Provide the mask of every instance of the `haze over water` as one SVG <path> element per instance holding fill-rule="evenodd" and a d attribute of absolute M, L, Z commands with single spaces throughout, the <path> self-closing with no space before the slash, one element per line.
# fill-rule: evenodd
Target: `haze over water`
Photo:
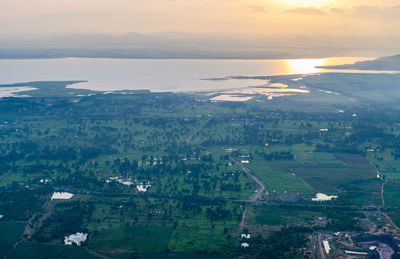
<path fill-rule="evenodd" d="M 335 65 L 349 63 L 368 59 L 352 57 L 348 58 L 307 59 L 287 60 L 166 60 L 144 59 L 91 59 L 83 58 L 15 60 L 0 60 L 0 84 L 16 83 L 34 81 L 64 81 L 87 80 L 88 82 L 77 84 L 72 87 L 104 91 L 127 90 L 140 90 L 144 89 L 158 92 L 169 91 L 177 92 L 194 91 L 205 91 L 238 88 L 242 87 L 264 85 L 265 81 L 255 80 L 223 80 L 213 81 L 201 79 L 216 78 L 221 78 L 229 76 L 264 76 L 334 72 L 340 72 L 336 70 L 318 69 L 314 66 Z M 354 71 L 339 71 L 343 72 L 356 72 Z M 364 73 L 369 71 L 361 71 Z"/>

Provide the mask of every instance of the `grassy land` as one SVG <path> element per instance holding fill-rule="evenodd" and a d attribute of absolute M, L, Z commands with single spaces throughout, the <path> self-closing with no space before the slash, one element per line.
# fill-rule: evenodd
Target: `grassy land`
<path fill-rule="evenodd" d="M 310 96 L 297 96 L 267 101 L 264 95 L 246 103 L 209 103 L 206 96 L 164 93 L 141 93 L 85 96 L 43 97 L 43 91 L 33 92 L 38 98 L 13 98 L 0 100 L 0 214 L 5 216 L 0 225 L 0 232 L 10 233 L 10 237 L 2 240 L 3 251 L 9 249 L 20 237 L 24 224 L 15 222 L 33 218 L 33 222 L 43 222 L 36 226 L 31 242 L 22 242 L 10 253 L 10 258 L 22 258 L 28 250 L 30 258 L 87 258 L 98 256 L 127 258 L 132 257 L 163 258 L 173 254 L 179 257 L 204 258 L 223 256 L 233 257 L 242 255 L 240 232 L 248 231 L 253 235 L 249 243 L 260 245 L 252 256 L 269 246 L 280 231 L 302 243 L 301 248 L 313 249 L 310 243 L 304 243 L 294 228 L 303 226 L 308 240 L 318 231 L 351 231 L 361 233 L 369 226 L 386 224 L 379 213 L 381 205 L 380 189 L 383 181 L 377 178 L 374 164 L 387 182 L 384 191 L 386 206 L 396 222 L 400 194 L 397 187 L 400 171 L 399 129 L 395 128 L 399 112 L 390 106 L 368 106 L 366 92 L 356 93 L 357 101 L 352 101 L 347 88 L 341 86 L 338 90 L 343 98 L 316 89 L 333 90 L 312 75 L 301 83 L 313 90 Z M 243 171 L 233 165 L 231 157 L 243 162 L 267 187 L 268 195 L 264 195 L 266 203 L 254 204 L 246 203 L 258 187 Z M 88 233 L 88 241 L 80 248 L 63 246 L 64 236 L 77 232 Z M 46 202 L 54 191 L 67 191 L 76 195 L 69 201 Z M 317 203 L 310 200 L 318 192 L 339 196 L 335 201 Z M 65 83 L 44 84 L 45 88 L 60 87 L 58 94 L 65 94 Z M 137 185 L 151 185 L 146 192 L 139 192 Z M 277 77 L 270 80 L 286 82 L 287 78 Z M 325 78 L 328 83 L 337 82 L 336 78 Z M 195 131 L 192 142 L 186 139 Z M 286 248 L 273 247 L 272 251 Z"/>
<path fill-rule="evenodd" d="M 3 258 L 9 253 L 20 238 L 24 230 L 26 223 L 22 222 L 4 222 L 0 221 L 0 257 Z"/>
<path fill-rule="evenodd" d="M 6 258 L 14 259 L 25 258 L 29 259 L 48 258 L 80 258 L 85 259 L 102 258 L 91 253 L 84 248 L 67 246 L 62 245 L 48 244 L 37 243 L 27 242 L 23 242 L 18 245 Z"/>
<path fill-rule="evenodd" d="M 386 205 L 389 206 L 397 207 L 400 206 L 400 196 L 399 181 L 389 181 L 389 182 L 385 184 L 384 194 L 385 202 Z"/>
<path fill-rule="evenodd" d="M 287 171 L 280 171 L 272 169 L 270 165 L 267 161 L 263 161 L 262 157 L 255 157 L 254 161 L 252 161 L 249 167 L 267 186 L 268 191 L 271 193 L 300 193 L 305 195 L 309 195 L 312 193 L 312 189 L 305 183 L 294 174 Z"/>

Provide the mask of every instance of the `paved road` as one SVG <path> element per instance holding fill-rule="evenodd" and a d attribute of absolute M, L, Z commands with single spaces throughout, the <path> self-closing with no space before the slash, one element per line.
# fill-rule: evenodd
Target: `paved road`
<path fill-rule="evenodd" d="M 381 186 L 381 190 L 380 194 L 381 198 L 382 206 L 385 207 L 384 193 L 384 189 L 385 181 L 383 181 Z M 377 176 L 379 176 L 382 180 L 382 175 L 378 168 L 375 165 L 375 164 L 370 161 L 369 160 L 369 164 L 375 169 Z"/>
<path fill-rule="evenodd" d="M 259 187 L 258 188 L 256 192 L 250 197 L 249 202 L 253 203 L 258 202 L 262 200 L 262 197 L 267 188 L 265 184 L 261 181 L 255 175 L 251 173 L 251 170 L 249 169 L 241 163 L 232 157 L 230 155 L 230 160 L 238 167 L 244 171 L 247 176 L 255 182 L 256 182 Z M 192 140 L 209 122 L 209 121 L 214 118 L 209 118 L 208 120 L 201 125 L 187 137 L 186 142 L 190 144 L 192 144 Z M 199 145 L 196 145 L 205 149 L 207 149 L 206 148 Z"/>
<path fill-rule="evenodd" d="M 257 202 L 263 199 L 262 198 L 262 197 L 267 188 L 265 184 L 256 177 L 258 176 L 253 175 L 249 169 L 241 163 L 233 158 L 234 157 L 230 157 L 231 161 L 233 161 L 237 167 L 238 167 L 244 171 L 248 177 L 258 184 L 259 187 L 258 188 L 256 192 L 251 197 L 249 201 L 252 202 Z"/>

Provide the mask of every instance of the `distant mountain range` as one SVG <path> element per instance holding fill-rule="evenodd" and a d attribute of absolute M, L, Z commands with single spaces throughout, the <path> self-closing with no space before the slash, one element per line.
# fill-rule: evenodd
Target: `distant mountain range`
<path fill-rule="evenodd" d="M 399 45 L 400 37 L 394 36 L 390 38 L 353 37 L 320 35 L 275 35 L 265 36 L 243 35 L 201 35 L 177 32 L 169 32 L 142 34 L 134 32 L 118 36 L 106 34 L 92 34 L 88 35 L 76 34 L 60 36 L 46 37 L 23 36 L 17 37 L 0 36 L 0 58 L 52 58 L 75 57 L 104 58 L 191 58 L 240 59 L 263 59 L 294 58 L 315 58 L 341 56 L 383 56 L 400 51 Z"/>
<path fill-rule="evenodd" d="M 384 57 L 373 60 L 357 62 L 353 64 L 348 64 L 333 66 L 321 66 L 318 68 L 340 69 L 344 69 L 365 70 L 371 70 L 400 71 L 400 53 L 399 55 Z"/>

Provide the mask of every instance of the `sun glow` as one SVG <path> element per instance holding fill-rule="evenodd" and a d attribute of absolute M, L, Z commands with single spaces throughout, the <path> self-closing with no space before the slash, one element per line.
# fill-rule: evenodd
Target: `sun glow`
<path fill-rule="evenodd" d="M 320 66 L 322 66 L 326 64 L 326 59 L 295 59 L 291 60 L 287 60 L 287 69 L 290 74 L 301 74 L 316 73 L 321 70 L 315 67 Z"/>
<path fill-rule="evenodd" d="M 320 6 L 327 3 L 328 2 L 332 0 L 280 0 L 279 2 L 286 5 L 303 6 Z"/>

